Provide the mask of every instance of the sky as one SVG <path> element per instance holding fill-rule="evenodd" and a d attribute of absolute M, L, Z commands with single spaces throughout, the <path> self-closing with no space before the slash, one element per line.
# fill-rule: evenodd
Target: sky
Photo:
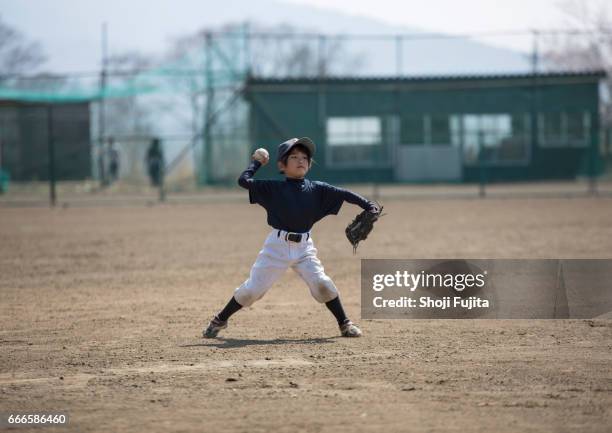
<path fill-rule="evenodd" d="M 46 67 L 51 70 L 68 72 L 97 70 L 101 56 L 101 29 L 103 21 L 109 24 L 109 53 L 133 50 L 152 55 L 162 53 L 176 36 L 192 33 L 205 26 L 217 26 L 222 23 L 249 21 L 273 25 L 284 22 L 319 32 L 340 33 L 413 33 L 418 31 L 455 34 L 467 34 L 502 31 L 527 32 L 531 29 L 568 28 L 571 17 L 562 11 L 559 5 L 570 2 L 586 4 L 592 12 L 607 3 L 612 11 L 612 0 L 223 0 L 78 0 L 0 0 L 0 15 L 5 22 L 24 32 L 30 39 L 40 41 L 49 57 Z M 531 36 L 527 33 L 520 35 L 477 36 L 476 40 L 491 46 L 507 48 L 524 53 L 530 53 L 533 43 Z"/>
<path fill-rule="evenodd" d="M 426 30 L 454 33 L 483 32 L 502 30 L 524 30 L 534 28 L 560 28 L 566 23 L 567 17 L 559 7 L 568 0 L 419 0 L 315 0 L 282 0 L 286 2 L 313 6 L 373 17 L 397 25 L 417 26 Z M 591 7 L 601 4 L 603 0 L 583 0 Z"/>
<path fill-rule="evenodd" d="M 556 30 L 574 28 L 580 28 L 581 24 L 598 17 L 610 22 L 612 15 L 612 0 L 374 0 L 281 0 L 286 3 L 316 7 L 325 10 L 339 11 L 359 16 L 369 17 L 396 26 L 416 27 L 426 32 L 441 32 L 449 34 L 486 34 L 492 32 L 525 32 L 525 35 L 505 34 L 477 36 L 477 40 L 489 44 L 529 53 L 533 46 L 533 39 L 528 34 L 533 30 Z"/>

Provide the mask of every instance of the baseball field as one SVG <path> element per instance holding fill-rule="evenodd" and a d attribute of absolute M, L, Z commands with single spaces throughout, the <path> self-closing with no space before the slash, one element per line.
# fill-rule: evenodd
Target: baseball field
<path fill-rule="evenodd" d="M 360 319 L 360 258 L 612 258 L 612 200 L 608 198 L 580 198 L 390 199 L 383 202 L 388 212 L 354 257 L 343 230 L 359 209 L 345 204 L 338 216 L 325 219 L 314 228 L 313 237 L 326 270 L 338 287 L 350 317 L 361 326 L 365 336 L 359 339 L 341 339 L 331 313 L 312 299 L 305 284 L 290 271 L 259 303 L 235 315 L 219 340 L 202 340 L 200 331 L 245 279 L 268 231 L 263 209 L 241 201 L 213 201 L 194 204 L 97 206 L 45 208 L 0 207 L 0 412 L 61 412 L 69 414 L 68 431 L 296 432 L 441 431 L 508 432 L 609 432 L 612 424 L 612 320 L 421 320 L 369 321 Z M 35 431 L 67 431 L 59 427 Z"/>

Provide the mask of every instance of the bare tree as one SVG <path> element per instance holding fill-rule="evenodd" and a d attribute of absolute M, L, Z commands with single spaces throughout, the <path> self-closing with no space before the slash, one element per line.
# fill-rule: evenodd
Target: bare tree
<path fill-rule="evenodd" d="M 124 174 L 134 179 L 141 179 L 143 167 L 144 154 L 149 143 L 149 139 L 153 134 L 153 127 L 151 119 L 153 109 L 143 101 L 138 88 L 138 82 L 151 66 L 153 62 L 150 57 L 136 51 L 130 51 L 113 55 L 107 59 L 107 86 L 111 97 L 104 100 L 104 134 L 109 140 L 104 143 L 99 143 L 98 151 L 105 157 L 110 154 L 110 150 L 106 146 L 111 143 L 111 137 L 121 160 L 120 165 Z"/>
<path fill-rule="evenodd" d="M 602 70 L 607 72 L 607 77 L 604 82 L 605 92 L 601 108 L 602 126 L 608 132 L 612 126 L 612 101 L 610 97 L 612 93 L 612 22 L 607 2 L 587 2 L 583 0 L 562 0 L 557 5 L 566 17 L 566 32 L 549 36 L 545 40 L 544 61 L 548 68 L 578 71 L 583 70 Z M 608 155 L 612 154 L 609 140 L 604 140 L 608 142 L 604 152 Z"/>
<path fill-rule="evenodd" d="M 42 72 L 26 76 L 22 75 L 7 79 L 6 82 L 10 83 L 13 88 L 22 90 L 26 92 L 38 92 L 45 93 L 50 95 L 59 93 L 68 86 L 70 80 L 66 76 L 54 73 L 46 72 Z"/>
<path fill-rule="evenodd" d="M 182 116 L 181 121 L 188 124 L 194 136 L 202 133 L 206 107 L 206 62 L 205 55 L 208 43 L 213 44 L 212 53 L 215 59 L 222 59 L 213 66 L 216 72 L 224 71 L 226 75 L 243 72 L 236 69 L 241 65 L 227 65 L 236 59 L 231 58 L 233 47 L 244 42 L 248 47 L 244 66 L 250 67 L 250 73 L 256 76 L 279 77 L 298 77 L 334 74 L 351 74 L 363 64 L 361 56 L 347 51 L 341 39 L 317 36 L 312 33 L 307 34 L 304 29 L 298 29 L 290 25 L 270 26 L 250 23 L 246 34 L 242 33 L 244 25 L 232 23 L 216 28 L 206 28 L 185 36 L 175 39 L 167 53 L 166 58 L 172 65 L 189 72 L 179 77 L 173 82 L 180 92 L 187 96 L 191 110 L 189 117 L 177 110 L 176 116 Z M 207 34 L 211 38 L 207 43 Z"/>
<path fill-rule="evenodd" d="M 176 110 L 172 111 L 182 125 L 186 125 L 194 137 L 202 131 L 205 102 L 204 94 L 205 84 L 205 57 L 204 59 L 206 31 L 201 30 L 193 34 L 180 37 L 174 40 L 165 57 L 167 62 L 175 69 L 182 72 L 173 79 L 171 84 L 177 91 L 177 97 L 187 101 L 189 106 L 189 112 L 182 110 Z"/>
<path fill-rule="evenodd" d="M 207 176 L 221 176 L 236 169 L 212 164 L 215 159 L 214 152 L 221 152 L 220 148 L 213 145 L 215 139 L 223 142 L 223 149 L 239 153 L 236 143 L 244 141 L 240 134 L 244 134 L 248 127 L 244 107 L 236 102 L 246 74 L 268 77 L 298 77 L 348 73 L 353 73 L 360 64 L 361 57 L 347 52 L 341 39 L 320 37 L 289 25 L 267 26 L 256 24 L 232 23 L 219 27 L 201 29 L 195 33 L 183 36 L 173 41 L 165 57 L 165 63 L 168 69 L 177 71 L 171 84 L 175 90 L 173 101 L 167 101 L 167 113 L 171 113 L 182 125 L 191 131 L 192 154 L 196 168 L 201 166 L 201 156 L 207 165 L 203 172 Z"/>
<path fill-rule="evenodd" d="M 108 75 L 108 87 L 124 88 L 124 95 L 106 100 L 106 127 L 108 135 L 140 135 L 149 134 L 152 128 L 149 117 L 149 112 L 138 100 L 136 91 L 131 92 L 130 87 L 139 75 L 152 66 L 151 58 L 138 52 L 131 51 L 113 55 L 107 59 Z"/>
<path fill-rule="evenodd" d="M 544 59 L 550 68 L 561 67 L 567 70 L 607 69 L 612 66 L 612 22 L 609 17 L 608 7 L 605 3 L 587 3 L 582 0 L 565 0 L 558 2 L 558 7 L 566 16 L 565 31 L 547 36 L 544 40 L 545 46 Z"/>
<path fill-rule="evenodd" d="M 29 41 L 23 33 L 3 22 L 0 16 L 0 80 L 15 75 L 35 72 L 46 61 L 46 57 L 40 43 L 33 41 Z"/>
<path fill-rule="evenodd" d="M 252 34 L 250 48 L 252 73 L 257 76 L 286 77 L 310 77 L 322 75 L 339 75 L 343 74 L 352 75 L 363 65 L 363 57 L 349 51 L 341 38 L 319 35 L 307 29 L 300 29 L 288 24 L 283 24 L 273 27 L 256 24 L 250 24 L 250 30 Z"/>

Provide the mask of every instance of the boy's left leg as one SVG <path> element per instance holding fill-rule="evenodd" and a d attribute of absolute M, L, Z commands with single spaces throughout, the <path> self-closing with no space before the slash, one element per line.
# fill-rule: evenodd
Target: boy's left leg
<path fill-rule="evenodd" d="M 362 335 L 361 330 L 347 317 L 345 313 L 341 302 L 339 296 L 325 303 L 326 307 L 330 310 L 336 319 L 338 323 L 342 336 L 347 337 L 358 337 Z"/>
<path fill-rule="evenodd" d="M 293 265 L 293 269 L 299 274 L 309 287 L 312 296 L 320 303 L 325 303 L 326 307 L 332 312 L 338 323 L 342 336 L 349 337 L 358 337 L 362 335 L 361 330 L 354 324 L 347 317 L 341 302 L 337 288 L 329 276 L 325 274 L 323 266 L 317 256 L 317 251 L 314 247 L 310 238 L 305 249 L 304 255 Z"/>

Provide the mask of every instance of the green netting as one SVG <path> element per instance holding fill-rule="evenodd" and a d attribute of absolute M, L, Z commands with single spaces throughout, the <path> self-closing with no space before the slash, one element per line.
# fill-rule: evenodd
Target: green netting
<path fill-rule="evenodd" d="M 110 84 L 102 87 L 98 84 L 89 84 L 85 83 L 67 87 L 38 85 L 32 86 L 36 80 L 28 80 L 28 89 L 21 83 L 5 82 L 0 85 L 0 99 L 16 101 L 61 103 L 66 102 L 77 102 L 98 100 L 104 98 L 123 98 L 152 93 L 173 93 L 180 89 L 175 78 L 193 77 L 195 86 L 188 91 L 204 91 L 207 86 L 207 80 L 212 81 L 212 87 L 230 86 L 242 81 L 247 74 L 234 71 L 215 71 L 198 77 L 195 72 L 177 69 L 170 69 L 163 67 L 156 70 L 144 72 L 133 77 L 120 84 Z M 48 81 L 48 79 L 41 79 L 41 81 Z"/>

